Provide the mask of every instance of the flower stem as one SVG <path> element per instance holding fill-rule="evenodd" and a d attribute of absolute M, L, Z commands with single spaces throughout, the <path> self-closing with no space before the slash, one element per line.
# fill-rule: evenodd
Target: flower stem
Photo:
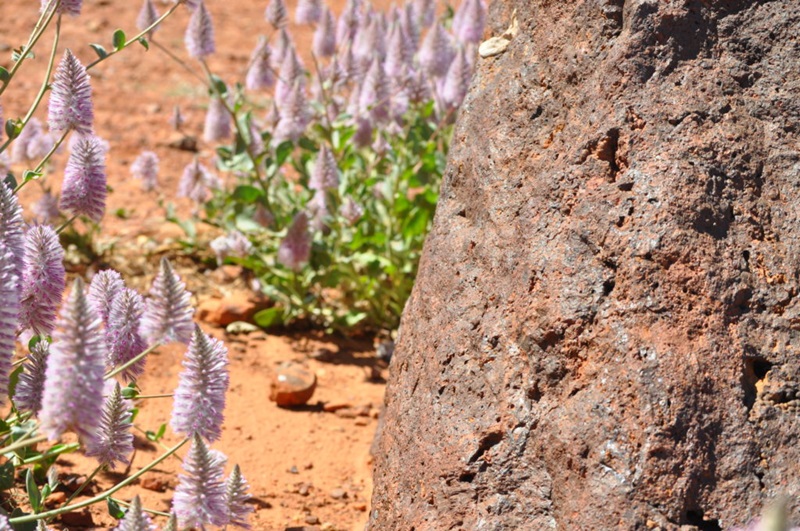
<path fill-rule="evenodd" d="M 49 4 L 45 7 L 30 36 L 28 43 L 26 44 L 23 52 L 19 59 L 8 73 L 8 77 L 0 89 L 0 96 L 10 84 L 11 81 L 28 56 L 29 53 L 38 41 L 51 21 L 56 12 L 57 8 L 60 4 L 62 0 L 51 0 Z"/>
<path fill-rule="evenodd" d="M 160 516 L 169 517 L 171 514 L 164 512 L 155 510 L 142 507 L 141 510 L 148 513 Z M 126 507 L 130 507 L 132 503 L 126 502 L 116 498 L 110 497 L 111 500 L 118 504 Z"/>
<path fill-rule="evenodd" d="M 127 362 L 114 369 L 110 371 L 104 375 L 104 379 L 109 379 L 115 376 L 133 365 L 145 357 L 163 344 L 161 342 L 157 342 Z"/>
<path fill-rule="evenodd" d="M 54 231 L 58 234 L 59 234 L 71 224 L 71 223 L 79 216 L 75 215 L 68 219 L 60 226 Z"/>
<path fill-rule="evenodd" d="M 86 479 L 67 499 L 64 505 L 68 505 L 74 499 L 87 487 L 94 478 L 99 471 L 104 467 L 102 465 L 95 468 L 92 472 Z"/>
<path fill-rule="evenodd" d="M 71 505 L 67 505 L 47 512 L 22 516 L 9 519 L 9 523 L 14 524 L 39 520 L 45 518 L 49 518 L 85 507 L 100 502 L 133 482 L 172 455 L 189 441 L 189 438 L 185 438 L 166 452 L 131 476 L 103 492 L 89 499 Z"/>
<path fill-rule="evenodd" d="M 2 448 L 2 453 L 7 453 L 21 449 L 47 440 L 47 435 L 42 435 L 32 438 L 28 438 L 29 434 L 33 433 L 36 428 L 34 427 L 19 440 L 8 446 Z"/>
<path fill-rule="evenodd" d="M 45 460 L 57 455 L 74 451 L 80 448 L 80 443 L 75 442 L 64 445 L 56 451 L 52 451 L 51 452 L 52 448 L 41 454 L 22 461 L 22 464 L 27 465 L 34 464 Z"/>

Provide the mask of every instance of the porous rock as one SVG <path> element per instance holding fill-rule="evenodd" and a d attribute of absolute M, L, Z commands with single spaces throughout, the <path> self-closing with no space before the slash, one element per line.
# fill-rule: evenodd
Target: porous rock
<path fill-rule="evenodd" d="M 385 419 L 375 453 L 376 470 L 370 529 L 710 529 L 743 525 L 777 495 L 787 495 L 790 523 L 800 525 L 800 306 L 797 295 L 800 283 L 800 3 L 733 0 L 499 0 L 491 3 L 488 36 L 502 34 L 515 10 L 520 29 L 502 54 L 477 60 L 477 72 L 459 117 L 433 228 L 426 244 L 414 292 L 405 310 L 387 392 Z"/>

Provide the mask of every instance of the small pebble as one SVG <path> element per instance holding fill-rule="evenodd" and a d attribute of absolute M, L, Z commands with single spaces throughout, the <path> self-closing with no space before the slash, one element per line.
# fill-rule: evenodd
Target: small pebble
<path fill-rule="evenodd" d="M 166 484 L 162 479 L 154 477 L 146 477 L 140 481 L 140 486 L 145 489 L 157 492 L 164 492 L 166 489 Z"/>
<path fill-rule="evenodd" d="M 347 497 L 347 492 L 343 489 L 339 488 L 335 488 L 337 489 L 333 489 L 330 493 L 330 496 L 334 499 L 346 499 Z"/>
<path fill-rule="evenodd" d="M 324 412 L 335 412 L 339 410 L 350 408 L 352 407 L 352 404 L 345 402 L 328 402 L 323 407 Z"/>
<path fill-rule="evenodd" d="M 320 519 L 317 516 L 309 514 L 310 515 L 306 515 L 305 519 L 305 523 L 309 524 L 310 525 L 315 525 L 320 523 Z"/>
<path fill-rule="evenodd" d="M 294 474 L 298 474 L 299 472 L 298 468 L 294 465 L 286 471 L 289 473 Z"/>
<path fill-rule="evenodd" d="M 366 426 L 369 424 L 369 420 L 367 418 L 359 417 L 355 419 L 355 425 L 358 426 Z"/>
<path fill-rule="evenodd" d="M 275 371 L 271 382 L 269 399 L 282 407 L 302 405 L 307 403 L 313 395 L 317 383 L 315 374 L 299 365 L 291 363 L 283 364 Z"/>

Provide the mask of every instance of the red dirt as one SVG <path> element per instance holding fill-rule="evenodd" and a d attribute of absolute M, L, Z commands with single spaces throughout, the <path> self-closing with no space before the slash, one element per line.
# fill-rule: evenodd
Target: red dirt
<path fill-rule="evenodd" d="M 317 523 L 324 529 L 361 529 L 366 521 L 371 490 L 370 447 L 377 422 L 374 418 L 382 401 L 384 387 L 366 379 L 374 359 L 371 341 L 337 341 L 320 336 L 278 336 L 257 332 L 241 339 L 226 337 L 230 358 L 231 381 L 223 438 L 214 447 L 229 456 L 229 469 L 238 462 L 250 485 L 256 514 L 250 519 L 255 529 L 280 529 Z M 130 286 L 146 291 L 160 255 L 171 256 L 198 302 L 245 289 L 241 280 L 227 281 L 220 275 L 199 272 L 174 239 L 183 236 L 177 227 L 166 222 L 157 200 L 174 201 L 185 216 L 191 205 L 174 198 L 181 170 L 195 155 L 166 146 L 176 135 L 167 124 L 174 105 L 180 105 L 188 122 L 183 130 L 200 139 L 206 102 L 205 91 L 193 77 L 153 47 L 148 53 L 137 44 L 91 70 L 97 134 L 109 141 L 108 180 L 113 189 L 96 243 L 99 248 L 113 245 L 114 250 L 102 256 L 107 264 L 121 271 Z M 260 34 L 270 34 L 262 15 L 266 2 L 211 0 L 207 4 L 214 18 L 218 52 L 208 60 L 213 70 L 229 83 L 243 79 L 248 57 Z M 130 37 L 136 33 L 134 22 L 141 3 L 85 0 L 81 17 L 63 20 L 61 48 L 69 47 L 85 64 L 95 58 L 87 42 L 98 42 L 111 49 L 111 33 L 120 26 Z M 278 362 L 299 359 L 318 375 L 318 387 L 311 406 L 298 410 L 282 410 L 267 400 L 270 374 Z M 2 99 L 6 119 L 22 116 L 39 88 L 53 33 L 48 32 Z M 38 2 L 4 0 L 0 6 L 0 64 L 9 68 L 10 49 L 21 46 L 36 19 Z M 166 461 L 137 484 L 117 494 L 124 501 L 139 493 L 146 507 L 167 512 L 180 465 L 178 458 Z M 145 394 L 171 393 L 177 382 L 183 350 L 179 345 L 160 349 L 149 360 L 147 373 L 139 383 Z M 144 193 L 129 172 L 129 164 L 143 149 L 155 150 L 160 159 L 160 192 Z M 189 14 L 182 7 L 156 35 L 157 41 L 184 57 L 183 34 Z M 171 399 L 144 400 L 136 423 L 142 430 L 155 430 L 170 418 Z M 95 463 L 78 454 L 70 454 L 58 461 L 60 473 L 89 474 Z M 139 434 L 131 471 L 136 471 L 162 452 Z M 348 403 L 369 416 L 352 418 L 322 410 L 321 404 Z M 66 154 L 60 154 L 44 183 L 58 190 Z M 114 523 L 103 506 L 95 506 L 91 513 L 95 526 L 109 527 Z M 38 185 L 29 183 L 21 192 L 21 201 L 28 206 L 42 194 Z M 291 28 L 300 50 L 309 47 L 309 28 Z M 308 356 L 322 346 L 339 352 L 327 363 Z M 95 493 L 121 479 L 121 474 L 100 475 Z M 210 163 L 214 148 L 201 142 L 199 156 Z M 201 322 L 206 331 L 223 338 L 223 329 Z M 159 481 L 166 487 L 163 493 L 149 490 L 142 485 L 156 486 Z M 46 119 L 46 97 L 35 116 Z M 347 497 L 337 499 L 330 495 L 337 489 L 343 489 Z M 163 442 L 168 446 L 178 440 L 169 434 Z M 169 6 L 158 3 L 161 12 Z M 114 214 L 124 208 L 124 216 Z"/>

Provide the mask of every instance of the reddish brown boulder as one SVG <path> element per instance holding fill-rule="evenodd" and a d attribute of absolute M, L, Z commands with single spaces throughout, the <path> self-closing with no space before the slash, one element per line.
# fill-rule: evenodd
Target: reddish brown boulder
<path fill-rule="evenodd" d="M 800 3 L 733 0 L 499 0 L 491 4 L 489 36 L 503 34 L 516 11 L 519 29 L 504 52 L 478 60 L 477 73 L 460 116 L 433 230 L 427 242 L 415 290 L 407 306 L 391 370 L 384 427 L 375 451 L 376 471 L 371 530 L 508 529 L 723 529 L 746 522 L 776 495 L 789 495 L 790 522 L 800 526 L 800 351 L 800 38 Z"/>

